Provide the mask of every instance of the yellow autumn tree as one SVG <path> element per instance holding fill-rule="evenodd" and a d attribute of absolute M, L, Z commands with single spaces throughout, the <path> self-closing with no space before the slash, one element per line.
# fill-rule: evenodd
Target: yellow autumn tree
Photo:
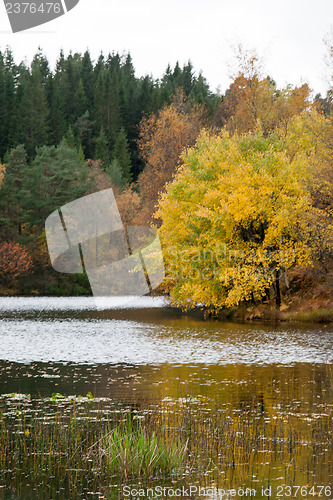
<path fill-rule="evenodd" d="M 286 136 L 283 129 L 278 131 L 291 157 L 306 152 L 309 168 L 308 189 L 311 196 L 312 212 L 312 222 L 308 221 L 306 237 L 313 250 L 313 258 L 323 267 L 325 274 L 329 272 L 333 249 L 333 232 L 332 228 L 333 220 L 333 113 L 327 116 L 313 109 L 311 111 L 294 118 L 289 124 Z"/>
<path fill-rule="evenodd" d="M 157 215 L 163 220 L 160 230 L 168 272 L 168 282 L 172 299 L 186 308 L 200 303 L 212 310 L 233 306 L 252 299 L 260 300 L 274 289 L 277 308 L 281 304 L 280 281 L 288 270 L 297 265 L 311 262 L 311 249 L 302 236 L 308 223 L 305 214 L 310 218 L 312 209 L 311 200 L 307 187 L 308 163 L 306 155 L 302 153 L 296 154 L 292 157 L 280 146 L 281 142 L 266 138 L 260 133 L 241 137 L 222 131 L 219 135 L 201 134 L 195 146 L 183 154 L 183 164 L 161 198 Z"/>
<path fill-rule="evenodd" d="M 285 144 L 291 154 L 296 154 L 302 151 L 306 151 L 312 169 L 311 182 L 311 189 L 314 205 L 319 208 L 326 209 L 333 215 L 333 112 L 326 117 L 322 114 L 313 109 L 312 111 L 296 118 L 290 122 Z"/>

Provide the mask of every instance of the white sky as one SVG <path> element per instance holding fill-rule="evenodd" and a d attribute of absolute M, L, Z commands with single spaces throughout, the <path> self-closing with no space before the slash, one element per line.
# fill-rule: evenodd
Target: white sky
<path fill-rule="evenodd" d="M 289 83 L 297 85 L 306 81 L 314 91 L 325 94 L 328 87 L 328 72 L 324 60 L 326 50 L 323 39 L 333 28 L 333 0 L 168 0 L 123 0 L 118 2 L 110 0 L 81 0 L 75 8 L 64 16 L 42 26 L 12 35 L 4 4 L 0 1 L 0 49 L 10 46 L 18 63 L 25 58 L 30 61 L 39 44 L 53 66 L 62 47 L 67 55 L 69 50 L 84 52 L 88 47 L 93 58 L 97 58 L 101 51 L 105 53 L 130 51 L 132 56 L 137 76 L 152 74 L 156 79 L 162 75 L 168 63 L 174 65 L 178 59 L 182 65 L 190 59 L 197 74 L 201 69 L 213 91 L 219 86 L 223 92 L 230 84 L 228 63 L 232 55 L 231 46 L 240 42 L 246 47 L 255 49 L 264 58 L 266 71 L 281 87 Z"/>

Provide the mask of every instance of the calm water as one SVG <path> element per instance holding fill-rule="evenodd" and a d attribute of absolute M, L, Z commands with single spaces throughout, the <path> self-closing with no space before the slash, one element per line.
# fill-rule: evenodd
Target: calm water
<path fill-rule="evenodd" d="M 182 398 L 204 398 L 211 406 L 215 400 L 239 412 L 254 402 L 260 406 L 260 410 L 273 418 L 278 414 L 292 416 L 298 424 L 304 426 L 327 419 L 333 408 L 332 387 L 333 347 L 333 325 L 249 324 L 203 321 L 200 312 L 189 317 L 169 307 L 164 298 L 140 298 L 123 308 L 119 306 L 97 311 L 92 300 L 88 298 L 0 298 L 0 395 L 15 393 L 30 395 L 32 400 L 41 401 L 56 392 L 67 396 L 92 394 L 117 405 L 132 402 L 144 406 L 149 401 L 176 401 Z M 332 458 L 328 454 L 333 450 L 328 448 L 316 466 L 314 459 L 309 481 L 309 469 L 306 484 L 330 484 L 332 480 Z M 278 473 L 284 474 L 286 464 L 277 465 Z M 4 395 L 0 405 L 6 404 Z"/>

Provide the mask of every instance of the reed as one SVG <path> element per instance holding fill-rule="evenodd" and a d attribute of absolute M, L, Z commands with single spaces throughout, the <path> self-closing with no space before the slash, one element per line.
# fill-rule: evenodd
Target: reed
<path fill-rule="evenodd" d="M 186 477 L 203 483 L 208 476 L 216 482 L 229 476 L 238 477 L 240 481 L 250 476 L 255 469 L 260 470 L 261 464 L 277 464 L 276 468 L 289 464 L 288 474 L 294 462 L 300 470 L 309 470 L 323 463 L 327 469 L 327 459 L 333 451 L 332 437 L 333 419 L 331 412 L 300 422 L 298 415 L 279 413 L 270 415 L 255 404 L 243 411 L 235 411 L 216 401 L 212 407 L 194 397 L 182 400 L 168 400 L 136 410 L 125 408 L 121 411 L 110 412 L 106 415 L 102 408 L 92 412 L 88 404 L 79 407 L 56 404 L 53 412 L 43 415 L 39 412 L 29 411 L 22 405 L 12 408 L 11 415 L 0 412 L 0 483 L 17 489 L 30 487 L 38 491 L 42 488 L 45 498 L 74 498 L 78 491 L 108 488 L 111 476 L 119 484 L 129 481 L 150 482 L 160 479 L 182 480 Z M 62 497 L 60 483 L 65 490 Z"/>
<path fill-rule="evenodd" d="M 144 423 L 134 426 L 130 418 L 126 421 L 106 433 L 97 448 L 100 458 L 101 465 L 105 462 L 106 468 L 114 473 L 118 473 L 123 477 L 133 477 L 149 479 L 155 477 L 165 477 L 179 474 L 186 459 L 187 443 L 182 443 L 181 439 L 167 439 L 150 426 Z"/>

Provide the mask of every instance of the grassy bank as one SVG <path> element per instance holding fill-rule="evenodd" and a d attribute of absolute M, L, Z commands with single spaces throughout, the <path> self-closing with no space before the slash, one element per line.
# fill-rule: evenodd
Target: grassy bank
<path fill-rule="evenodd" d="M 220 312 L 218 316 L 220 320 L 251 321 L 263 321 L 286 322 L 316 323 L 327 324 L 333 322 L 333 307 L 326 308 L 322 308 L 311 310 L 309 304 L 309 310 L 293 310 L 293 308 L 285 310 L 279 310 L 272 306 L 267 305 L 253 306 L 248 307 L 244 305 L 225 311 Z M 303 308 L 306 308 L 306 304 L 303 304 Z"/>

